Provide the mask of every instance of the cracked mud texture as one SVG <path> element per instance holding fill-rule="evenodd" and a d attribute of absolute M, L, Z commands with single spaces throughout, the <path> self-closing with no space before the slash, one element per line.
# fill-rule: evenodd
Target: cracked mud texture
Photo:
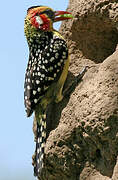
<path fill-rule="evenodd" d="M 58 104 L 51 104 L 48 110 L 48 115 L 47 119 L 48 123 L 48 136 L 45 151 L 45 168 L 42 176 L 42 180 L 118 180 L 118 157 L 117 159 L 118 151 L 118 50 L 117 46 L 118 42 L 118 0 L 70 0 L 68 8 L 68 11 L 72 12 L 74 19 L 62 23 L 60 31 L 61 33 L 67 41 L 69 49 L 71 61 L 69 71 L 68 78 L 65 86 L 66 88 L 69 84 L 82 69 L 85 65 L 89 67 L 83 79 L 78 85 L 70 97 L 64 98 L 62 102 Z M 35 125 L 34 130 L 35 132 Z"/>

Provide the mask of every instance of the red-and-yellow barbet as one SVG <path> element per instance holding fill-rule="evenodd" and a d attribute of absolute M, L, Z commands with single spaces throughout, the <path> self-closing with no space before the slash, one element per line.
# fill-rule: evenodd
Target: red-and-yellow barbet
<path fill-rule="evenodd" d="M 56 11 L 46 6 L 34 6 L 27 9 L 27 14 L 25 20 L 25 24 L 24 28 L 29 48 L 29 59 L 27 67 L 25 76 L 24 91 L 24 100 L 27 114 L 28 118 L 34 112 L 37 123 L 36 151 L 35 152 L 36 155 L 34 171 L 35 176 L 39 177 L 41 173 L 42 169 L 44 165 L 43 161 L 44 155 L 44 151 L 46 140 L 46 111 L 47 105 L 53 101 L 57 102 L 61 101 L 63 97 L 62 92 L 65 81 L 67 77 L 69 62 L 68 50 L 67 45 L 64 39 L 59 32 L 53 29 L 53 23 L 58 21 L 63 20 L 71 19 L 72 17 L 71 13 L 64 11 Z"/>

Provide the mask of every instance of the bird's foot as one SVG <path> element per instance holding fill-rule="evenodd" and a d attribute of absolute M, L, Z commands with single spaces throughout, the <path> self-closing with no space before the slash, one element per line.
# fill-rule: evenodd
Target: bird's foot
<path fill-rule="evenodd" d="M 70 96 L 77 86 L 78 84 L 82 79 L 87 70 L 87 66 L 85 66 L 82 70 L 75 78 L 69 86 L 64 90 L 63 95 L 65 97 L 66 97 Z"/>

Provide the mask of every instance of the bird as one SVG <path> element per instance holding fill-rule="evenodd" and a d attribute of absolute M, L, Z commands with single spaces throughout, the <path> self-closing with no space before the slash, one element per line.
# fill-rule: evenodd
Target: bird
<path fill-rule="evenodd" d="M 37 124 L 36 135 L 35 163 L 34 168 L 34 175 L 38 177 L 40 176 L 44 167 L 44 151 L 46 143 L 46 110 L 48 105 L 53 101 L 57 103 L 63 99 L 63 87 L 67 77 L 69 65 L 69 56 L 67 44 L 63 37 L 58 31 L 53 28 L 53 23 L 60 21 L 71 19 L 73 18 L 72 13 L 65 11 L 55 11 L 51 8 L 47 6 L 33 6 L 28 8 L 26 18 L 25 16 L 24 30 L 28 45 L 29 49 L 29 58 L 27 66 L 25 75 L 24 90 L 24 101 L 27 117 L 30 117 L 34 113 Z"/>

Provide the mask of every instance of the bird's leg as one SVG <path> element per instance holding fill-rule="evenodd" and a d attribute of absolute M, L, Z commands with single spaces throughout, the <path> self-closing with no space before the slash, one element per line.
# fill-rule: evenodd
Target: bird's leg
<path fill-rule="evenodd" d="M 75 78 L 71 84 L 63 91 L 63 96 L 66 97 L 70 96 L 71 94 L 77 86 L 78 84 L 82 79 L 84 75 L 87 70 L 87 66 L 85 66 L 82 70 Z"/>

